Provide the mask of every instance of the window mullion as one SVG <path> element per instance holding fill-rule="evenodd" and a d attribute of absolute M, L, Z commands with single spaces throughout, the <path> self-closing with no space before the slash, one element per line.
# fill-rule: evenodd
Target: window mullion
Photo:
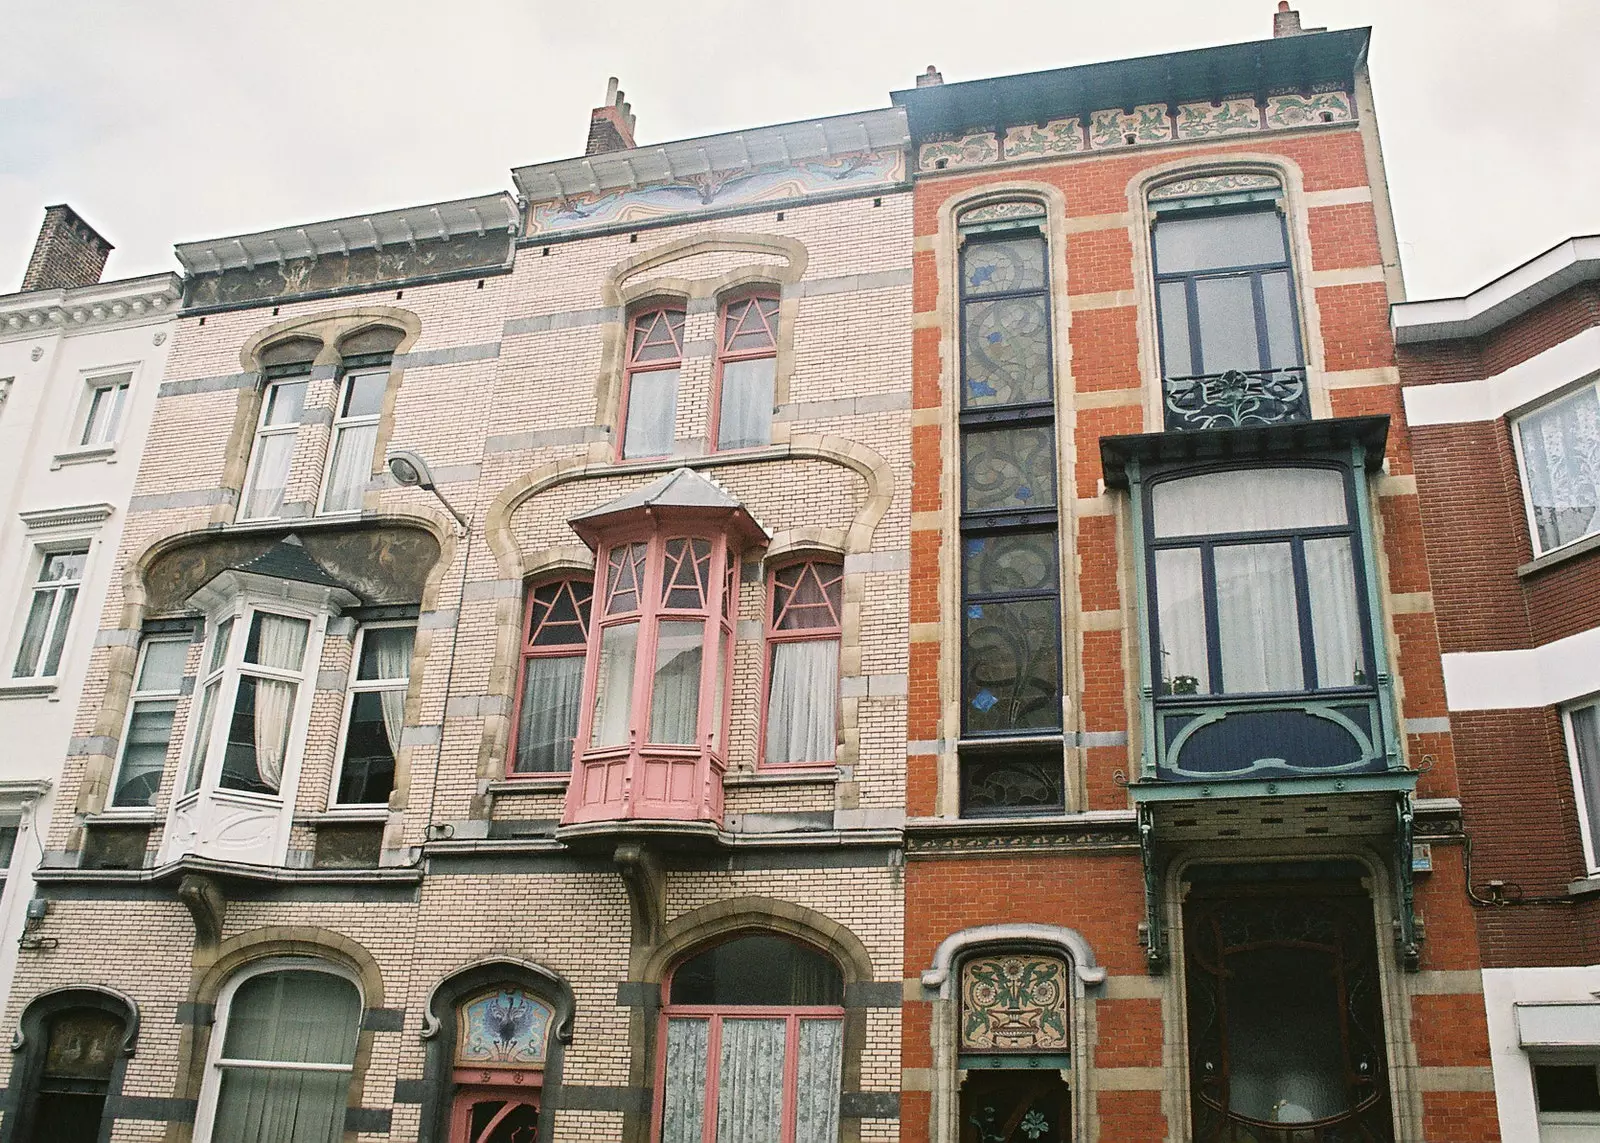
<path fill-rule="evenodd" d="M 708 1016 L 705 1106 L 702 1137 L 703 1143 L 716 1143 L 718 1101 L 718 1092 L 720 1085 L 720 1066 L 723 1017 L 718 1014 Z"/>
<path fill-rule="evenodd" d="M 1315 640 L 1312 619 L 1309 578 L 1305 562 L 1304 539 L 1295 535 L 1291 540 L 1292 570 L 1298 615 L 1297 623 L 1302 662 L 1302 685 L 1306 691 L 1314 692 L 1320 688 L 1316 662 Z"/>
<path fill-rule="evenodd" d="M 1212 676 L 1211 693 L 1216 694 L 1226 693 L 1226 681 L 1223 676 L 1222 666 L 1219 603 L 1214 561 L 1214 544 L 1200 544 L 1202 588 L 1201 593 L 1206 633 L 1208 665 Z"/>

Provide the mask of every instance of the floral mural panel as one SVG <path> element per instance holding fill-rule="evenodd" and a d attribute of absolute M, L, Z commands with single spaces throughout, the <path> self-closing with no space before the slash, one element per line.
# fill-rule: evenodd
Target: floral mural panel
<path fill-rule="evenodd" d="M 960 1050 L 974 1052 L 1016 1052 L 1063 1053 L 1069 1051 L 1067 967 L 1063 959 L 1036 954 L 1021 953 L 972 958 L 963 965 L 961 979 L 961 1019 Z"/>
<path fill-rule="evenodd" d="M 459 1009 L 457 1062 L 469 1066 L 518 1067 L 541 1067 L 546 1060 L 548 1036 L 553 1014 L 551 1006 L 520 990 L 499 989 L 463 1004 Z"/>

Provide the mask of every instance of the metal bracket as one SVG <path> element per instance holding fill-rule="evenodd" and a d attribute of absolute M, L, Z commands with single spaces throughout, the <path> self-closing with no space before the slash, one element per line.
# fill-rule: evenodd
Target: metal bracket
<path fill-rule="evenodd" d="M 1401 790 L 1396 802 L 1397 825 L 1395 843 L 1395 853 L 1398 915 L 1396 937 L 1397 952 L 1402 967 L 1409 972 L 1420 971 L 1420 928 L 1415 912 L 1415 894 L 1413 858 L 1414 810 L 1411 793 Z"/>
<path fill-rule="evenodd" d="M 1160 901 L 1160 880 L 1155 849 L 1155 823 L 1153 806 L 1146 804 L 1138 806 L 1139 841 L 1144 884 L 1145 920 L 1140 926 L 1140 941 L 1146 951 L 1147 970 L 1152 976 L 1164 973 L 1167 959 L 1166 936 Z"/>

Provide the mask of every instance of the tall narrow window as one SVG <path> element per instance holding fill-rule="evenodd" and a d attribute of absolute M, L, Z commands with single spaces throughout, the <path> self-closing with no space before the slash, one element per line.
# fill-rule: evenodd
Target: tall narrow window
<path fill-rule="evenodd" d="M 303 666 L 310 623 L 305 619 L 258 611 L 253 614 L 240 667 L 233 713 L 228 727 L 219 785 L 224 788 L 269 794 L 279 794 Z"/>
<path fill-rule="evenodd" d="M 1600 386 L 1591 384 L 1517 419 L 1515 435 L 1536 555 L 1544 554 L 1600 531 Z"/>
<path fill-rule="evenodd" d="M 960 260 L 961 368 L 962 722 L 962 809 L 969 814 L 1048 811 L 1064 805 L 1063 755 L 1057 738 L 1062 729 L 1057 474 L 1047 245 L 1043 233 L 1044 208 L 1032 203 L 1001 203 L 963 214 Z M 1010 739 L 1004 749 L 983 747 L 983 739 Z M 1036 749 L 1016 742 L 1030 737 L 1045 739 Z"/>
<path fill-rule="evenodd" d="M 597 748 L 626 745 L 630 740 L 632 723 L 634 678 L 639 642 L 640 614 L 644 608 L 648 543 L 629 543 L 610 549 L 605 570 L 605 598 L 592 718 L 591 745 Z"/>
<path fill-rule="evenodd" d="M 773 575 L 768 627 L 768 687 L 764 758 L 767 764 L 830 763 L 835 757 L 843 567 L 835 563 L 805 562 L 778 569 Z"/>
<path fill-rule="evenodd" d="M 630 324 L 626 385 L 626 416 L 622 450 L 623 459 L 668 455 L 672 453 L 679 377 L 681 370 L 685 311 L 680 308 L 655 308 L 636 313 Z"/>
<path fill-rule="evenodd" d="M 353 660 L 355 667 L 347 695 L 346 721 L 336 802 L 345 805 L 379 805 L 387 803 L 394 786 L 395 764 L 401 741 L 415 628 L 407 624 L 366 626 L 359 632 Z"/>
<path fill-rule="evenodd" d="M 262 395 L 260 412 L 239 514 L 241 520 L 272 518 L 280 514 L 284 501 L 290 468 L 308 386 L 307 376 L 299 375 L 269 381 Z"/>
<path fill-rule="evenodd" d="M 580 709 L 593 584 L 583 580 L 561 580 L 536 587 L 528 593 L 521 664 L 522 678 L 517 699 L 515 752 L 511 769 L 513 774 L 553 773 L 570 771 Z"/>
<path fill-rule="evenodd" d="M 347 372 L 341 383 L 329 454 L 330 458 L 323 491 L 322 512 L 327 513 L 353 512 L 360 510 L 367 482 L 371 478 L 379 418 L 389 379 L 389 369 L 358 369 Z"/>
<path fill-rule="evenodd" d="M 164 772 L 176 708 L 181 692 L 183 669 L 190 642 L 186 636 L 145 639 L 141 647 L 110 805 L 117 808 L 154 807 Z"/>
<path fill-rule="evenodd" d="M 359 1032 L 361 1001 L 355 985 L 332 972 L 287 967 L 246 977 L 224 999 L 214 1031 L 197 1138 L 206 1143 L 336 1143 L 345 1137 L 345 1116 Z"/>
<path fill-rule="evenodd" d="M 716 438 L 718 450 L 754 447 L 771 443 L 776 363 L 779 303 L 777 297 L 755 296 L 724 304 L 721 314 L 717 365 L 719 394 Z"/>
<path fill-rule="evenodd" d="M 83 578 L 88 548 L 44 552 L 13 668 L 15 678 L 52 678 L 59 672 L 67 636 Z"/>
<path fill-rule="evenodd" d="M 218 624 L 212 635 L 210 646 L 205 656 L 205 666 L 201 681 L 200 697 L 189 766 L 184 783 L 184 793 L 190 793 L 198 788 L 210 753 L 210 749 L 235 620 L 230 616 Z"/>
<path fill-rule="evenodd" d="M 90 389 L 82 430 L 78 444 L 84 447 L 113 444 L 118 435 L 131 379 L 131 373 L 120 373 L 90 380 Z"/>
<path fill-rule="evenodd" d="M 1569 754 L 1579 810 L 1581 831 L 1585 844 L 1587 867 L 1591 873 L 1600 872 L 1600 700 L 1570 708 L 1566 713 Z"/>

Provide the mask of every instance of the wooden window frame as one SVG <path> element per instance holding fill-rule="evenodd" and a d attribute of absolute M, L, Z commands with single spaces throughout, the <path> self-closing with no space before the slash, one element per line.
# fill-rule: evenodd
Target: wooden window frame
<path fill-rule="evenodd" d="M 351 365 L 339 377 L 334 413 L 318 497 L 317 515 L 345 516 L 359 514 L 363 507 L 331 509 L 327 505 L 328 493 L 341 442 L 348 430 L 379 425 L 382 420 L 382 412 L 352 416 L 346 414 L 354 384 L 362 378 L 382 376 L 387 387 L 392 370 L 389 362 Z M 373 456 L 369 456 L 367 466 L 370 479 L 372 463 L 376 456 L 376 442 L 375 438 Z"/>
<path fill-rule="evenodd" d="M 636 375 L 669 370 L 679 370 L 679 385 L 682 379 L 684 334 L 687 314 L 686 306 L 681 300 L 656 302 L 636 308 L 629 317 L 624 345 L 625 366 L 620 394 L 616 454 L 617 461 L 660 459 L 672 455 L 670 443 L 675 438 L 674 425 L 667 425 L 669 447 L 665 453 L 652 453 L 629 456 L 627 450 L 627 429 L 632 420 L 631 403 Z M 659 315 L 665 316 L 669 332 L 675 338 L 677 354 L 670 358 L 639 360 L 636 342 L 643 322 L 653 320 Z M 677 403 L 675 395 L 673 409 L 675 423 Z M 678 315 L 677 325 L 673 325 L 672 314 Z"/>
<path fill-rule="evenodd" d="M 537 658 L 577 658 L 584 661 L 585 685 L 588 681 L 589 632 L 593 625 L 594 589 L 598 576 L 567 575 L 545 579 L 529 585 L 526 589 L 521 623 L 517 674 L 511 714 L 510 744 L 505 763 L 505 775 L 508 779 L 523 780 L 568 776 L 574 760 L 569 757 L 566 768 L 554 770 L 518 770 L 517 765 L 522 708 L 529 660 Z M 534 630 L 536 594 L 539 590 L 553 586 L 570 588 L 587 583 L 590 590 L 586 613 L 580 601 L 579 614 L 583 637 L 577 642 L 536 646 L 533 641 L 539 633 Z M 577 753 L 577 726 L 574 726 L 573 753 Z M 580 687 L 580 704 L 587 687 Z M 579 723 L 583 719 L 580 706 Z"/>
<path fill-rule="evenodd" d="M 141 690 L 139 685 L 151 645 L 162 643 L 182 644 L 186 649 L 193 641 L 191 634 L 152 634 L 141 638 L 133 674 L 128 705 L 118 746 L 116 763 L 106 799 L 106 811 L 127 811 L 150 812 L 154 810 L 160 787 L 165 778 L 166 764 L 172 761 L 172 747 L 175 741 L 181 742 L 182 736 L 177 727 L 177 706 L 184 698 L 181 679 L 178 687 L 170 690 Z M 168 732 L 167 755 L 155 796 L 146 806 L 120 806 L 115 803 L 123 775 L 130 730 L 139 705 L 147 702 L 172 702 L 174 706 L 174 721 Z"/>
<path fill-rule="evenodd" d="M 771 762 L 766 760 L 774 657 L 777 646 L 784 643 L 832 641 L 837 645 L 842 662 L 844 562 L 836 557 L 807 555 L 778 564 L 767 574 L 763 597 L 763 643 L 757 750 L 757 768 L 788 772 L 806 768 L 829 769 L 837 767 L 840 705 L 837 687 L 834 698 L 834 756 L 826 760 Z M 826 567 L 837 569 L 840 600 L 831 626 L 787 629 L 778 628 L 775 617 L 779 575 L 796 567 L 811 569 Z"/>
<path fill-rule="evenodd" d="M 263 442 L 280 436 L 294 438 L 305 421 L 304 396 L 298 418 L 294 421 L 269 426 L 267 420 L 272 408 L 273 393 L 278 388 L 295 384 L 306 385 L 308 396 L 311 377 L 309 365 L 269 369 L 267 379 L 262 386 L 245 477 L 240 490 L 237 521 L 248 522 L 282 519 L 281 504 L 278 513 L 271 515 L 247 515 L 259 472 Z M 291 473 L 293 444 L 291 447 Z"/>
<path fill-rule="evenodd" d="M 403 679 L 359 680 L 359 670 L 367 636 L 372 630 L 409 629 L 413 632 L 413 660 L 415 656 L 414 636 L 418 623 L 414 620 L 396 620 L 360 624 L 353 646 L 342 711 L 333 777 L 329 790 L 329 811 L 365 809 L 388 805 L 387 797 L 383 802 L 345 802 L 340 799 L 339 794 L 343 781 L 353 709 L 357 694 L 400 691 L 403 696 L 409 692 L 411 681 L 411 664 L 407 663 L 407 674 Z M 394 750 L 397 770 L 399 745 Z"/>
<path fill-rule="evenodd" d="M 709 411 L 707 446 L 710 451 L 734 452 L 767 447 L 771 444 L 771 422 L 769 418 L 768 441 L 749 445 L 723 446 L 720 441 L 724 370 L 729 363 L 773 359 L 774 389 L 776 393 L 777 354 L 781 319 L 781 301 L 777 291 L 769 287 L 739 292 L 721 300 L 718 311 L 717 335 L 717 349 Z M 730 336 L 729 322 L 736 308 L 756 306 L 760 312 L 761 302 L 770 301 L 774 304 L 769 323 L 762 314 L 772 337 L 768 345 L 752 349 L 733 349 L 729 346 Z"/>

